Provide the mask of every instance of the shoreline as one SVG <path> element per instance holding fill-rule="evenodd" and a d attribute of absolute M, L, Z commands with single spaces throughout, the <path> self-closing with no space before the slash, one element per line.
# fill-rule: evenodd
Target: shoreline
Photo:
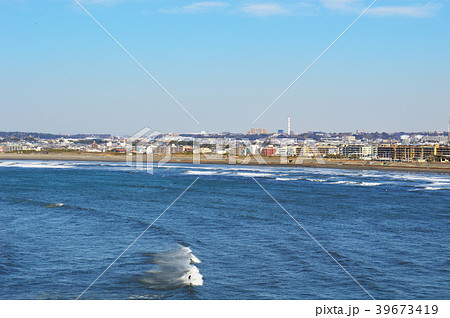
<path fill-rule="evenodd" d="M 240 166 L 271 166 L 288 167 L 319 168 L 365 170 L 396 171 L 423 173 L 429 173 L 450 174 L 450 163 L 419 162 L 389 162 L 373 161 L 351 160 L 330 160 L 324 159 L 324 163 L 319 163 L 313 159 L 306 159 L 302 164 L 290 163 L 280 163 L 279 157 L 265 157 L 266 164 L 260 164 L 252 157 L 248 163 L 242 163 L 244 159 L 248 161 L 248 157 L 241 157 L 233 158 L 235 163 L 230 163 L 228 158 L 219 158 L 213 159 L 202 157 L 199 164 L 237 165 Z M 28 153 L 24 154 L 16 153 L 0 153 L 0 161 L 9 160 L 31 160 L 54 161 L 86 161 L 91 162 L 95 161 L 100 162 L 126 162 L 127 158 L 125 154 L 83 153 L 51 153 L 47 154 L 37 153 Z M 194 164 L 192 156 L 184 155 L 173 155 L 167 163 Z M 158 156 L 154 155 L 154 162 L 160 161 L 165 156 Z"/>

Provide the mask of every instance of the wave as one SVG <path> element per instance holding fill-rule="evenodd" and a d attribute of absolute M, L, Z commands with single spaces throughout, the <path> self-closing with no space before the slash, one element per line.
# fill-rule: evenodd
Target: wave
<path fill-rule="evenodd" d="M 29 161 L 25 162 L 15 161 L 2 161 L 4 162 L 0 162 L 0 167 L 4 167 L 25 168 L 47 168 L 64 169 L 71 168 L 75 167 L 75 165 L 66 163 L 55 162 L 51 162 Z"/>
<path fill-rule="evenodd" d="M 436 187 L 444 189 L 446 189 L 450 190 L 450 183 L 444 182 L 433 182 L 428 186 Z"/>
<path fill-rule="evenodd" d="M 350 181 L 334 181 L 336 182 L 331 182 L 331 184 L 340 184 L 353 185 L 357 184 L 360 182 Z"/>
<path fill-rule="evenodd" d="M 420 189 L 423 190 L 449 190 L 448 188 L 438 187 L 431 187 L 427 186 L 427 187 Z"/>
<path fill-rule="evenodd" d="M 46 208 L 51 208 L 62 207 L 65 205 L 62 203 L 51 203 L 53 204 L 49 204 L 44 207 Z"/>
<path fill-rule="evenodd" d="M 382 185 L 382 183 L 372 182 L 361 182 L 360 185 L 363 186 L 375 186 Z"/>
<path fill-rule="evenodd" d="M 373 182 L 366 182 L 348 181 L 337 181 L 333 182 L 330 182 L 330 184 L 342 184 L 349 185 L 366 186 L 377 186 L 382 184 L 383 183 Z"/>
<path fill-rule="evenodd" d="M 159 167 L 159 168 L 164 169 L 188 169 L 192 167 L 195 167 L 195 169 L 202 170 L 216 170 L 221 169 L 215 166 L 217 165 L 206 166 L 196 165 L 192 164 L 191 166 L 186 164 L 179 165 L 168 163 Z"/>
<path fill-rule="evenodd" d="M 156 290 L 168 290 L 180 288 L 186 286 L 203 286 L 203 277 L 200 273 L 198 268 L 193 264 L 198 264 L 202 262 L 194 255 L 189 247 L 180 246 L 176 249 L 163 252 L 146 254 L 149 263 L 155 266 L 155 268 L 145 272 L 141 280 L 148 288 Z"/>
<path fill-rule="evenodd" d="M 220 173 L 217 171 L 194 171 L 190 170 L 192 171 L 187 171 L 183 174 L 194 175 L 216 175 Z"/>
<path fill-rule="evenodd" d="M 412 189 L 408 190 L 409 192 L 424 191 L 428 191 L 445 190 L 450 190 L 449 188 L 435 187 L 431 187 L 428 186 L 424 187 L 419 187 Z"/>
<path fill-rule="evenodd" d="M 294 181 L 299 179 L 296 178 L 280 177 L 279 177 L 277 177 L 276 180 L 283 181 Z"/>
<path fill-rule="evenodd" d="M 241 172 L 236 172 L 235 174 L 236 176 L 247 177 L 255 177 L 268 178 L 273 177 L 276 175 L 267 173 L 263 173 Z"/>
<path fill-rule="evenodd" d="M 450 179 L 446 177 L 440 176 L 419 175 L 416 175 L 404 173 L 405 174 L 398 174 L 386 175 L 386 177 L 393 179 L 398 179 L 404 181 L 415 181 L 424 182 L 422 181 L 429 182 L 440 182 L 449 183 Z"/>
<path fill-rule="evenodd" d="M 312 179 L 308 178 L 305 180 L 312 182 L 326 182 L 329 180 L 321 179 Z"/>

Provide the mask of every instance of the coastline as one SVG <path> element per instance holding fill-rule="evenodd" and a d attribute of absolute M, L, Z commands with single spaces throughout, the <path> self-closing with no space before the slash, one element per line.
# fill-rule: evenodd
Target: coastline
<path fill-rule="evenodd" d="M 325 159 L 323 163 L 320 163 L 315 160 L 307 159 L 303 163 L 297 164 L 292 162 L 284 164 L 280 162 L 278 157 L 265 157 L 266 164 L 260 164 L 254 158 L 242 157 L 233 158 L 235 163 L 230 163 L 228 158 L 219 158 L 213 159 L 202 156 L 199 164 L 241 165 L 254 166 L 278 166 L 297 167 L 320 168 L 366 170 L 396 171 L 423 173 L 429 173 L 450 174 L 450 163 L 432 163 L 426 162 L 422 163 L 412 162 L 388 162 L 372 161 L 350 160 L 329 160 Z M 93 153 L 50 153 L 46 154 L 38 153 L 0 153 L 0 161 L 7 160 L 32 160 L 55 161 L 87 161 L 110 162 L 126 162 L 127 158 L 125 154 Z M 167 163 L 194 164 L 192 156 L 186 155 L 173 155 Z M 164 156 L 155 156 L 153 161 L 157 162 L 164 158 Z M 242 163 L 245 159 L 249 162 Z"/>

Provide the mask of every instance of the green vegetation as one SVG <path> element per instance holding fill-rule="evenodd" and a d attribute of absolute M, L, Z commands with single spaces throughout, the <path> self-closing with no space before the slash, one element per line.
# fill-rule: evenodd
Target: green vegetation
<path fill-rule="evenodd" d="M 193 146 L 193 141 L 178 141 L 174 143 L 175 145 L 180 146 Z"/>
<path fill-rule="evenodd" d="M 216 145 L 212 144 L 208 144 L 204 143 L 206 144 L 202 144 L 201 143 L 200 148 L 204 148 L 215 149 L 216 147 Z"/>
<path fill-rule="evenodd" d="M 344 159 L 345 157 L 343 155 L 339 154 L 327 154 L 329 155 L 325 155 L 324 158 L 337 159 Z"/>

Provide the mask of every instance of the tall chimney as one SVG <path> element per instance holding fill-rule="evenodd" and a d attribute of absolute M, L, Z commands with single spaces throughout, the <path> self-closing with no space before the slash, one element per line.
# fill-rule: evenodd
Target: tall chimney
<path fill-rule="evenodd" d="M 291 119 L 289 115 L 288 118 L 288 124 L 287 133 L 290 137 L 291 133 Z"/>

